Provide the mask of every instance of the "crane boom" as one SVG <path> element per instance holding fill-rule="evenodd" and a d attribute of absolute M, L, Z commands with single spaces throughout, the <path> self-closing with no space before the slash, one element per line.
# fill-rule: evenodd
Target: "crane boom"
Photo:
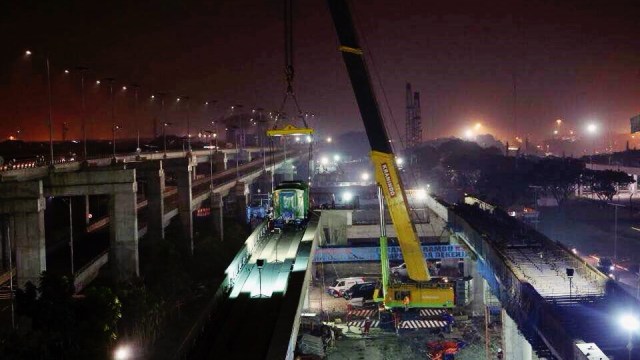
<path fill-rule="evenodd" d="M 415 281 L 427 281 L 431 279 L 415 228 L 411 221 L 407 199 L 393 152 L 371 83 L 362 50 L 359 46 L 357 37 L 348 5 L 345 0 L 327 0 L 340 43 L 340 49 L 348 72 L 371 148 L 371 159 L 374 165 L 376 182 L 382 189 L 383 193 L 406 265 L 409 278 Z"/>

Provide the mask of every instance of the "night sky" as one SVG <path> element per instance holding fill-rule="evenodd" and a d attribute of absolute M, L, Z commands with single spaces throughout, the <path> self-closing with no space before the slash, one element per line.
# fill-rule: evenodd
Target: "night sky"
<path fill-rule="evenodd" d="M 392 119 L 402 131 L 404 123 L 404 84 L 409 80 L 421 94 L 425 138 L 462 134 L 465 128 L 478 121 L 502 139 L 516 135 L 539 139 L 550 136 L 556 118 L 562 118 L 567 127 L 583 133 L 586 121 L 596 121 L 611 132 L 628 132 L 628 118 L 640 112 L 640 1 L 510 1 L 506 2 L 450 1 L 359 1 L 352 7 L 386 120 L 392 137 L 397 138 Z M 191 95 L 192 132 L 229 112 L 230 105 L 243 104 L 245 109 L 259 107 L 276 111 L 284 97 L 282 1 L 239 0 L 229 1 L 55 1 L 2 1 L 0 7 L 0 137 L 5 138 L 22 128 L 25 140 L 46 139 L 47 101 L 45 83 L 45 53 L 49 53 L 53 86 L 55 137 L 59 139 L 63 121 L 69 122 L 69 137 L 80 137 L 80 77 L 72 70 L 77 65 L 87 66 L 87 116 L 90 120 L 89 137 L 110 137 L 110 106 L 107 86 L 95 86 L 95 79 L 116 78 L 116 117 L 125 130 L 134 129 L 133 96 L 130 89 L 123 93 L 121 85 L 141 84 L 138 111 L 143 135 L 151 135 L 151 117 L 160 116 L 159 106 L 148 99 L 152 92 L 167 91 L 168 120 L 179 124 L 184 118 L 184 105 L 175 103 L 175 96 Z M 295 89 L 303 110 L 318 114 L 312 126 L 327 134 L 363 129 L 337 44 L 337 38 L 324 0 L 297 0 L 295 12 Z M 217 99 L 215 107 L 204 108 L 204 100 Z M 516 118 L 514 122 L 514 78 L 517 91 Z M 23 56 L 26 49 L 34 52 L 28 60 Z M 294 109 L 290 103 L 285 110 L 292 113 Z"/>

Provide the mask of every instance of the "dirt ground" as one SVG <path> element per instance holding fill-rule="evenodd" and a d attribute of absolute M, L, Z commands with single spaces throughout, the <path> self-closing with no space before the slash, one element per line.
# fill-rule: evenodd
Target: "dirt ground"
<path fill-rule="evenodd" d="M 461 340 L 466 344 L 454 358 L 464 360 L 475 360 L 486 359 L 484 317 L 455 321 L 451 334 L 447 334 L 437 329 L 402 329 L 398 335 L 387 325 L 385 329 L 376 326 L 372 327 L 369 335 L 363 336 L 361 327 L 355 326 L 347 326 L 345 317 L 347 312 L 347 301 L 341 298 L 335 298 L 325 293 L 320 286 L 310 287 L 309 300 L 309 311 L 321 314 L 324 309 L 323 320 L 327 323 L 335 326 L 341 330 L 343 335 L 337 338 L 334 345 L 327 347 L 326 351 L 328 360 L 351 359 L 375 360 L 392 359 L 428 359 L 427 350 L 427 342 L 442 340 Z M 500 347 L 500 337 L 501 329 L 499 323 L 495 323 L 488 333 L 490 337 L 489 349 L 491 358 L 495 360 L 497 351 Z M 376 314 L 372 319 L 378 319 Z"/>

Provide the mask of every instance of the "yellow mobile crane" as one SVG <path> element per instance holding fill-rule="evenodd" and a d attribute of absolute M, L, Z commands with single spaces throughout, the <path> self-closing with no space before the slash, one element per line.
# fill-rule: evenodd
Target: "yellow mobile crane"
<path fill-rule="evenodd" d="M 404 300 L 408 297 L 410 307 L 449 308 L 454 306 L 454 285 L 438 279 L 431 278 L 416 230 L 411 220 L 406 196 L 396 163 L 395 158 L 372 87 L 362 50 L 359 46 L 350 11 L 346 0 L 328 0 L 329 9 L 335 26 L 340 44 L 340 49 L 348 72 L 371 148 L 371 157 L 375 170 L 375 178 L 379 188 L 381 224 L 381 235 L 380 239 L 384 302 L 385 307 L 405 307 Z M 390 282 L 384 217 L 384 201 L 388 208 L 406 266 L 410 282 Z"/>

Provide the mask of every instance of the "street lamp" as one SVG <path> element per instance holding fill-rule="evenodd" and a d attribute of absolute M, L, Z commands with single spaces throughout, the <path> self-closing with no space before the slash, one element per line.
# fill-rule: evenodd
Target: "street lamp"
<path fill-rule="evenodd" d="M 468 140 L 470 140 L 474 137 L 474 133 L 472 129 L 466 129 L 464 133 L 464 137 Z"/>
<path fill-rule="evenodd" d="M 114 352 L 114 360 L 127 360 L 132 359 L 133 355 L 133 352 L 130 346 L 126 345 L 120 345 Z"/>
<path fill-rule="evenodd" d="M 640 322 L 637 317 L 631 314 L 624 314 L 620 319 L 620 323 L 623 328 L 628 331 L 628 335 L 629 334 L 627 347 L 628 351 L 628 359 L 631 360 L 633 346 L 632 341 L 632 333 L 640 328 Z"/>
<path fill-rule="evenodd" d="M 417 199 L 421 200 L 425 200 L 427 197 L 427 191 L 425 188 L 421 188 L 416 191 L 416 195 Z"/>

